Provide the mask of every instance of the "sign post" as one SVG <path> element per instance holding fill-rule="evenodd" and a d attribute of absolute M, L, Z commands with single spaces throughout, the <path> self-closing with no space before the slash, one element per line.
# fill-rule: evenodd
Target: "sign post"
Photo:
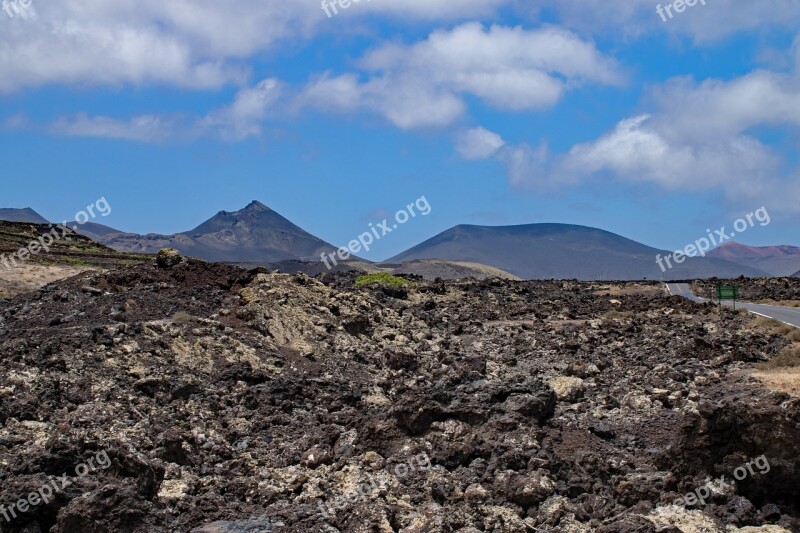
<path fill-rule="evenodd" d="M 738 298 L 738 286 L 734 285 L 725 285 L 719 284 L 717 287 L 717 296 L 721 307 L 722 303 L 722 300 L 733 300 L 733 309 L 736 310 L 736 301 Z"/>

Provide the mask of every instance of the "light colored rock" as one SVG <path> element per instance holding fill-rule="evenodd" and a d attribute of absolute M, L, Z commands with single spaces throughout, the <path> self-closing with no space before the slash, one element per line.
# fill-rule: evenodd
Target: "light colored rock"
<path fill-rule="evenodd" d="M 683 507 L 674 505 L 658 507 L 645 517 L 658 526 L 673 526 L 679 529 L 684 533 L 723 533 L 724 530 L 717 526 L 713 520 L 699 511 L 690 511 Z"/>
<path fill-rule="evenodd" d="M 585 390 L 585 385 L 583 380 L 576 377 L 560 376 L 550 380 L 549 384 L 558 399 L 564 401 L 572 402 L 576 401 L 582 397 Z"/>
<path fill-rule="evenodd" d="M 622 400 L 620 405 L 624 408 L 628 408 L 634 410 L 644 410 L 649 408 L 652 406 L 652 402 L 645 394 L 638 392 L 629 392 Z"/>
<path fill-rule="evenodd" d="M 464 499 L 470 501 L 485 501 L 489 496 L 489 491 L 479 484 L 472 484 L 467 487 L 464 493 Z"/>
<path fill-rule="evenodd" d="M 785 529 L 780 526 L 764 526 L 758 527 L 750 526 L 738 528 L 733 526 L 728 526 L 727 533 L 792 533 L 787 529 Z"/>
<path fill-rule="evenodd" d="M 379 454 L 373 451 L 367 451 L 363 457 L 363 462 L 373 470 L 378 470 L 383 468 L 385 464 L 384 458 Z"/>
<path fill-rule="evenodd" d="M 158 497 L 164 500 L 177 500 L 186 496 L 188 492 L 189 488 L 188 484 L 179 479 L 174 479 L 170 480 L 164 480 L 161 485 L 158 493 Z"/>

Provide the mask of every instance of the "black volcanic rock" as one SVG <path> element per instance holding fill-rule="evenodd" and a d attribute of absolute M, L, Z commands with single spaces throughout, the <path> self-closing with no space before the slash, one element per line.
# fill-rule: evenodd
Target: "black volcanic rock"
<path fill-rule="evenodd" d="M 222 211 L 192 230 L 173 235 L 114 233 L 95 235 L 98 241 L 120 251 L 155 253 L 164 248 L 173 248 L 185 255 L 211 261 L 261 264 L 289 260 L 319 261 L 321 253 L 335 251 L 335 247 L 305 231 L 260 202 L 254 201 L 242 210 L 231 212 Z"/>
<path fill-rule="evenodd" d="M 621 280 L 646 279 L 680 279 L 703 278 L 714 276 L 731 277 L 742 275 L 753 277 L 768 276 L 764 271 L 723 260 L 710 258 L 690 258 L 680 265 L 672 263 L 674 268 L 662 272 L 656 262 L 656 255 L 667 256 L 670 252 L 656 249 L 607 231 L 583 226 L 559 224 L 533 224 L 529 225 L 496 227 L 460 225 L 450 229 L 390 259 L 392 263 L 424 259 L 437 259 L 453 261 L 468 261 L 493 266 L 525 279 L 581 279 L 585 280 L 616 279 Z"/>
<path fill-rule="evenodd" d="M 37 212 L 30 208 L 19 209 L 11 208 L 0 208 L 0 220 L 11 222 L 20 222 L 40 224 L 46 224 L 49 222 Z"/>

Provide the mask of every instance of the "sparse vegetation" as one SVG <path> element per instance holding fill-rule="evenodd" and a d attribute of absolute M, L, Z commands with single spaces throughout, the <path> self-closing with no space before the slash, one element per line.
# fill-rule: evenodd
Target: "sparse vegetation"
<path fill-rule="evenodd" d="M 406 279 L 381 272 L 383 273 L 378 273 L 361 276 L 355 280 L 355 284 L 356 288 L 361 288 L 371 284 L 375 283 L 391 287 L 401 287 L 410 285 L 413 283 Z"/>
<path fill-rule="evenodd" d="M 761 317 L 755 318 L 756 329 L 771 335 L 778 335 L 783 337 L 789 341 L 789 344 L 782 349 L 779 353 L 768 361 L 758 365 L 758 369 L 767 370 L 782 368 L 793 368 L 800 367 L 800 329 L 783 323 L 777 320 Z"/>
<path fill-rule="evenodd" d="M 192 316 L 188 312 L 182 311 L 177 311 L 172 317 L 172 322 L 178 324 L 186 324 L 192 322 Z"/>
<path fill-rule="evenodd" d="M 633 317 L 634 313 L 630 311 L 624 311 L 610 310 L 603 314 L 602 318 L 607 320 L 616 319 L 629 319 Z"/>
<path fill-rule="evenodd" d="M 800 367 L 800 344 L 793 344 L 784 348 L 779 354 L 768 361 L 758 365 L 758 369 L 767 370 L 781 368 L 793 368 Z"/>
<path fill-rule="evenodd" d="M 793 307 L 795 308 L 800 307 L 800 301 L 796 300 L 776 300 L 766 299 L 768 300 L 763 300 L 756 302 L 760 304 L 780 306 L 789 307 Z"/>
<path fill-rule="evenodd" d="M 789 340 L 795 342 L 800 342 L 800 329 L 794 327 L 771 318 L 762 317 L 758 316 L 754 321 L 756 329 L 774 335 L 778 335 L 786 337 Z"/>

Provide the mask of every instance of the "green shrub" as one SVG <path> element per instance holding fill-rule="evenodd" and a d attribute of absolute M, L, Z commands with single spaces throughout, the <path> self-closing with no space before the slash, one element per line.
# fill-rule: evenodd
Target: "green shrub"
<path fill-rule="evenodd" d="M 355 284 L 356 288 L 360 288 L 375 283 L 392 287 L 403 287 L 411 284 L 412 282 L 403 278 L 397 277 L 387 273 L 374 273 L 376 274 L 363 275 L 356 279 Z"/>

